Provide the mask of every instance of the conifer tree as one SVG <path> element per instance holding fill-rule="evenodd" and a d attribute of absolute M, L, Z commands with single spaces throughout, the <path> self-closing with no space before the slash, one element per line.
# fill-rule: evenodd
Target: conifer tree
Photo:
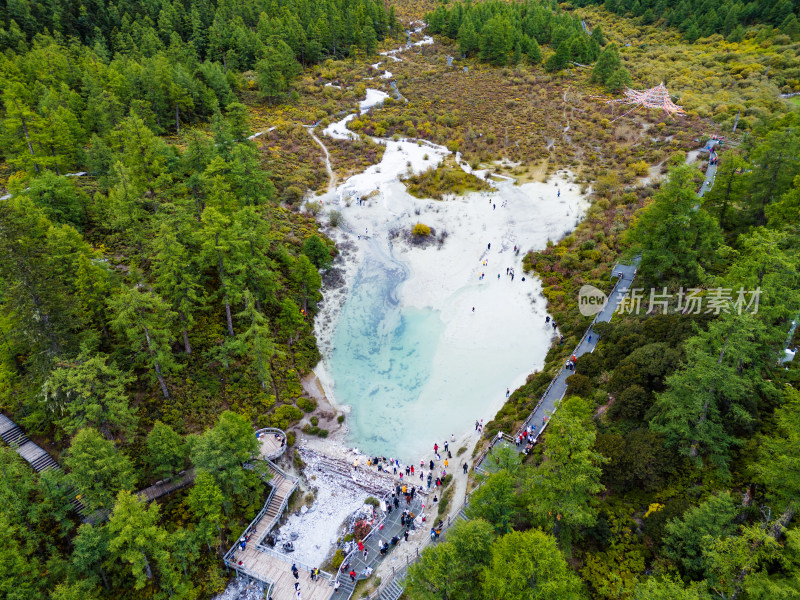
<path fill-rule="evenodd" d="M 551 418 L 546 435 L 545 461 L 530 474 L 529 489 L 527 496 L 528 510 L 534 522 L 552 532 L 568 549 L 577 528 L 593 526 L 597 517 L 597 509 L 590 504 L 590 496 L 605 489 L 600 482 L 601 466 L 605 459 L 594 450 L 595 430 L 591 418 L 591 410 L 584 399 L 572 397 L 562 401 L 559 409 Z"/>
<path fill-rule="evenodd" d="M 61 416 L 57 422 L 67 434 L 71 435 L 83 427 L 95 427 L 108 439 L 112 439 L 116 433 L 128 438 L 136 428 L 137 419 L 129 403 L 125 388 L 133 381 L 133 377 L 123 372 L 115 363 L 109 363 L 107 355 L 84 352 L 73 362 L 61 364 L 51 375 L 45 387 L 45 394 L 52 397 L 48 401 L 59 403 Z"/>
<path fill-rule="evenodd" d="M 560 71 L 568 66 L 570 59 L 570 47 L 566 40 L 561 42 L 557 48 L 555 53 L 549 57 L 545 63 L 545 69 L 550 72 Z"/>
<path fill-rule="evenodd" d="M 188 448 L 181 436 L 168 425 L 157 420 L 147 437 L 147 453 L 146 460 L 153 477 L 160 478 L 173 476 L 183 468 L 188 454 Z"/>
<path fill-rule="evenodd" d="M 116 493 L 121 490 L 131 490 L 135 482 L 135 477 L 130 460 L 115 448 L 113 442 L 104 439 L 95 429 L 83 428 L 76 434 L 64 459 L 64 463 L 69 469 L 68 481 L 81 493 L 81 499 L 90 510 L 111 509 Z"/>
<path fill-rule="evenodd" d="M 134 363 L 146 365 L 153 370 L 165 398 L 171 398 L 164 377 L 179 368 L 173 357 L 170 345 L 172 337 L 170 329 L 176 316 L 165 301 L 153 292 L 142 289 L 140 284 L 126 289 L 109 300 L 109 307 L 112 313 L 111 325 L 114 330 L 125 337 L 133 354 Z"/>
<path fill-rule="evenodd" d="M 615 71 L 621 67 L 621 62 L 618 50 L 615 44 L 608 44 L 600 54 L 592 71 L 591 80 L 592 82 L 605 84 L 612 76 Z"/>

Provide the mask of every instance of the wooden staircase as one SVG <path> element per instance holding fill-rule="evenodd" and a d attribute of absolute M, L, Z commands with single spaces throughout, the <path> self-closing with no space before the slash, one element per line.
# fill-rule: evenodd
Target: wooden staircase
<path fill-rule="evenodd" d="M 37 473 L 53 470 L 62 470 L 54 458 L 43 449 L 29 439 L 20 427 L 5 415 L 0 414 L 0 438 L 20 455 L 33 469 Z M 72 489 L 70 502 L 74 510 L 82 519 L 86 518 L 87 508 L 80 500 L 77 491 Z"/>
<path fill-rule="evenodd" d="M 265 539 L 277 523 L 286 508 L 289 498 L 298 485 L 298 479 L 284 472 L 270 461 L 265 461 L 272 475 L 269 482 L 272 489 L 262 509 L 242 535 L 248 540 L 244 551 L 240 548 L 238 540 L 225 555 L 225 566 L 236 570 L 239 575 L 263 582 L 269 591 L 269 596 L 274 600 L 295 600 L 294 582 L 299 582 L 301 595 L 304 600 L 328 600 L 334 591 L 329 579 L 331 575 L 325 574 L 317 580 L 310 580 L 310 567 L 294 560 L 291 554 L 286 554 L 267 545 Z M 295 579 L 291 572 L 292 563 L 297 564 L 299 579 Z"/>
<path fill-rule="evenodd" d="M 251 535 L 251 539 L 255 539 L 257 547 L 262 545 L 263 538 L 268 534 L 279 519 L 288 503 L 288 499 L 297 487 L 298 481 L 287 477 L 286 474 L 271 467 L 272 477 L 269 482 L 273 488 L 273 491 L 268 498 L 263 510 L 263 515 L 256 528 L 257 534 Z"/>

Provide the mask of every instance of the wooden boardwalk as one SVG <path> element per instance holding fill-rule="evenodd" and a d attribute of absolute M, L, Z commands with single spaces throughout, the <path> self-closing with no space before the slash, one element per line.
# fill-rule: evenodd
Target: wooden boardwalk
<path fill-rule="evenodd" d="M 294 583 L 299 583 L 300 599 L 305 600 L 327 600 L 333 595 L 333 588 L 328 579 L 323 577 L 313 582 L 310 577 L 310 567 L 297 562 L 299 579 L 295 579 L 291 570 L 293 562 L 291 554 L 285 554 L 278 549 L 272 549 L 264 540 L 278 521 L 297 485 L 297 479 L 289 476 L 267 460 L 272 476 L 269 482 L 272 487 L 272 491 L 259 514 L 244 532 L 243 537 L 247 539 L 245 548 L 241 549 L 239 540 L 225 555 L 226 566 L 235 570 L 238 574 L 258 580 L 271 587 L 270 596 L 273 600 L 298 600 Z M 275 439 L 272 435 L 262 436 Z M 280 440 L 276 443 L 280 446 Z"/>
<path fill-rule="evenodd" d="M 24 459 L 28 462 L 36 473 L 52 470 L 62 470 L 55 459 L 43 449 L 29 439 L 18 425 L 4 415 L 0 414 L 0 437 Z M 77 492 L 72 490 L 70 503 L 77 514 L 84 520 L 88 511 L 86 507 L 80 500 Z"/>
<path fill-rule="evenodd" d="M 18 425 L 4 415 L 0 414 L 0 437 L 24 459 L 30 464 L 34 471 L 38 473 L 50 470 L 61 470 L 60 465 L 50 454 L 29 439 Z M 194 468 L 180 473 L 174 478 L 161 481 L 138 492 L 137 496 L 145 502 L 149 502 L 189 485 L 194 482 Z M 111 513 L 107 510 L 98 511 L 89 515 L 87 508 L 80 500 L 80 496 L 78 490 L 73 490 L 71 503 L 75 511 L 83 521 L 93 524 L 106 520 Z"/>
<path fill-rule="evenodd" d="M 172 478 L 160 481 L 138 492 L 137 496 L 144 501 L 149 502 L 183 488 L 193 483 L 195 476 L 194 468 L 184 471 L 182 471 Z"/>

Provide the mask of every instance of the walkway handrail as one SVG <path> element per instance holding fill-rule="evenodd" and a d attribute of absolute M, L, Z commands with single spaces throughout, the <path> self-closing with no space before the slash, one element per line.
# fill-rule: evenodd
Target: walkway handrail
<path fill-rule="evenodd" d="M 362 541 L 366 541 L 376 530 L 380 530 L 389 515 L 388 510 L 384 514 L 382 519 L 376 524 L 374 524 Z M 357 551 L 357 546 L 346 555 L 337 571 L 335 581 L 338 581 L 339 577 L 342 573 L 344 565 L 348 563 L 352 555 Z M 391 493 L 387 493 L 384 497 L 384 504 L 388 505 L 391 500 L 390 499 Z"/>
<path fill-rule="evenodd" d="M 268 524 L 264 531 L 266 531 L 260 540 L 256 540 L 256 548 L 261 551 L 262 547 L 261 541 L 267 536 L 274 526 L 280 519 L 284 511 L 288 504 L 289 498 L 297 487 L 297 483 L 295 482 L 290 492 L 285 495 L 278 509 L 272 519 Z M 265 508 L 262 510 L 266 510 L 268 503 L 265 503 Z"/>
<path fill-rule="evenodd" d="M 264 434 L 278 435 L 282 438 L 283 444 L 277 452 L 269 456 L 263 456 L 267 460 L 271 460 L 277 458 L 286 452 L 288 445 L 288 439 L 286 434 L 282 429 L 271 427 L 267 427 L 256 430 L 255 434 L 257 438 Z"/>
<path fill-rule="evenodd" d="M 286 439 L 286 435 L 284 431 L 278 428 L 270 427 L 265 427 L 267 428 L 262 428 L 255 431 L 255 433 L 257 436 L 264 433 L 270 433 L 274 434 L 277 433 L 281 435 Z"/>
<path fill-rule="evenodd" d="M 299 481 L 299 477 L 289 474 L 280 468 L 273 462 L 270 460 L 266 460 L 271 469 L 272 469 L 278 473 L 286 479 L 295 482 L 295 483 Z"/>
<path fill-rule="evenodd" d="M 265 597 L 271 598 L 270 592 L 276 583 L 264 575 L 253 571 L 241 565 L 236 564 L 227 559 L 224 559 L 225 565 L 256 580 L 264 582 L 267 586 Z"/>
<path fill-rule="evenodd" d="M 381 594 L 392 582 L 403 578 L 406 574 L 411 562 L 407 562 L 407 564 L 392 574 L 392 576 L 383 581 L 373 594 L 368 597 L 368 600 L 378 600 Z M 459 513 L 466 508 L 469 500 L 469 494 L 467 493 L 463 501 L 453 511 L 454 517 L 448 517 L 447 522 L 443 525 L 442 532 L 444 532 L 457 522 Z M 436 543 L 427 535 L 425 540 L 417 549 L 417 557 L 419 557 L 420 552 L 425 550 L 430 544 Z"/>
<path fill-rule="evenodd" d="M 273 556 L 285 562 L 294 564 L 299 569 L 309 572 L 309 573 L 313 572 L 315 568 L 289 557 L 285 554 L 281 553 L 275 549 L 258 545 L 257 550 L 265 554 Z M 330 581 L 333 579 L 333 575 L 320 569 L 319 574 Z"/>
<path fill-rule="evenodd" d="M 271 490 L 262 508 L 256 516 L 242 533 L 240 537 L 246 537 L 257 523 L 259 523 L 261 519 L 264 515 L 270 502 L 276 491 L 277 487 L 271 484 Z M 233 545 L 226 553 L 223 558 L 226 563 L 231 559 L 236 550 L 238 544 L 238 540 L 235 540 Z M 257 545 L 259 540 L 255 541 Z"/>
<path fill-rule="evenodd" d="M 278 511 L 269 526 L 265 531 L 265 535 L 271 530 L 275 523 L 280 517 L 284 509 L 288 503 L 289 498 L 297 486 L 298 478 L 290 475 L 286 473 L 269 460 L 266 460 L 267 464 L 285 478 L 294 483 L 292 490 L 285 496 Z M 242 536 L 246 537 L 261 520 L 263 518 L 272 499 L 277 490 L 277 486 L 270 484 L 271 490 L 260 511 L 243 532 Z M 224 556 L 224 560 L 227 560 L 235 553 L 238 543 L 237 539 L 232 546 Z M 256 548 L 260 549 L 261 540 L 255 540 Z M 251 469 L 253 465 L 249 465 Z M 249 466 L 246 463 L 245 467 Z"/>

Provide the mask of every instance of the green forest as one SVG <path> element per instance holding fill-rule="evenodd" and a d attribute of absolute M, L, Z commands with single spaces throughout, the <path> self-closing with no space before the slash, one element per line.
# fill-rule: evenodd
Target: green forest
<path fill-rule="evenodd" d="M 320 359 L 311 325 L 320 299 L 321 273 L 335 253 L 331 242 L 319 234 L 314 218 L 281 207 L 249 127 L 249 110 L 239 99 L 251 87 L 265 104 L 288 100 L 291 83 L 306 64 L 374 51 L 379 41 L 399 31 L 396 17 L 379 2 L 360 0 L 352 2 L 155 3 L 3 2 L 0 8 L 0 80 L 3 89 L 0 152 L 7 191 L 0 213 L 0 406 L 30 435 L 46 441 L 68 471 L 34 477 L 12 449 L 0 449 L 3 472 L 1 525 L 6 543 L 0 559 L 0 594 L 3 598 L 200 597 L 219 590 L 225 581 L 218 556 L 264 502 L 264 479 L 240 466 L 257 450 L 252 425 L 287 428 L 316 406 L 303 395 L 300 380 Z M 197 473 L 191 490 L 164 507 L 144 504 L 130 493 L 190 467 Z M 79 525 L 69 503 L 76 489 L 90 514 L 108 515 L 107 523 Z"/>
<path fill-rule="evenodd" d="M 0 446 L 0 598 L 12 600 L 208 599 L 228 582 L 220 557 L 264 503 L 267 473 L 241 467 L 259 450 L 252 426 L 288 429 L 318 409 L 300 383 L 321 357 L 313 331 L 324 273 L 339 252 L 311 214 L 297 210 L 304 179 L 323 181 L 325 170 L 309 158 L 319 151 L 301 125 L 331 118 L 360 98 L 376 52 L 405 42 L 404 25 L 425 14 L 427 31 L 474 70 L 541 89 L 561 81 L 613 94 L 632 82 L 621 43 L 610 43 L 600 25 L 585 29 L 579 9 L 604 11 L 609 22 L 676 28 L 688 43 L 712 35 L 766 50 L 765 37 L 780 37 L 781 61 L 772 72 L 794 77 L 800 28 L 793 2 L 664 0 L 543 2 L 382 2 L 378 0 L 163 0 L 157 1 L 0 0 L 0 408 L 65 468 L 35 474 L 13 449 Z M 571 342 L 589 323 L 578 318 L 572 291 L 585 281 L 610 283 L 596 268 L 609 255 L 642 256 L 637 282 L 672 298 L 661 312 L 624 315 L 596 328 L 602 340 L 596 352 L 580 358 L 561 407 L 529 457 L 503 450 L 489 455 L 493 473 L 473 483 L 467 517 L 409 569 L 406 596 L 413 599 L 763 599 L 800 597 L 800 539 L 796 516 L 800 494 L 800 404 L 798 363 L 779 364 L 784 347 L 798 344 L 792 321 L 800 321 L 800 117 L 796 109 L 748 106 L 742 120 L 748 133 L 724 148 L 714 188 L 699 201 L 696 193 L 703 174 L 677 150 L 689 135 L 673 120 L 656 125 L 676 140 L 656 153 L 669 177 L 635 215 L 636 202 L 651 192 L 625 188 L 649 156 L 639 149 L 630 162 L 607 119 L 594 115 L 614 163 L 590 153 L 583 165 L 598 177 L 596 206 L 577 235 L 526 256 L 528 270 L 541 278 L 551 309 Z M 470 81 L 437 109 L 433 100 L 385 103 L 383 134 L 434 139 L 455 149 L 467 142 L 501 155 L 500 131 L 478 135 L 463 117 Z M 513 394 L 486 430 L 486 439 L 512 430 L 526 417 L 568 354 L 554 345 L 544 368 Z M 382 151 L 364 132 L 362 141 L 329 143 L 345 174 L 380 160 Z M 195 484 L 159 503 L 143 503 L 134 492 L 192 468 Z M 688 289 L 729 291 L 730 302 L 715 312 L 675 314 Z M 462 178 L 435 171 L 407 180 L 420 195 L 441 196 L 465 185 Z M 269 147 L 284 172 L 270 172 L 258 137 L 263 111 L 274 116 L 286 145 Z M 77 492 L 94 522 L 82 523 L 71 507 Z M 736 296 L 739 289 L 759 290 L 757 309 Z M 281 202 L 283 180 L 291 184 L 293 207 Z M 613 164 L 634 175 L 611 184 Z M 764 72 L 760 63 L 748 70 L 740 88 Z M 739 107 L 732 103 L 723 114 L 727 125 Z M 493 102 L 494 119 L 501 122 L 505 109 Z M 349 126 L 372 123 L 366 115 Z"/>
<path fill-rule="evenodd" d="M 556 5 L 530 0 L 523 3 L 486 2 L 473 4 L 457 2 L 449 9 L 441 5 L 425 17 L 432 33 L 446 36 L 458 42 L 459 51 L 466 56 L 478 55 L 481 60 L 496 65 L 515 64 L 524 59 L 532 64 L 541 64 L 543 55 L 541 45 L 547 44 L 555 51 L 544 64 L 547 71 L 558 71 L 574 63 L 592 63 L 597 59 L 605 42 L 601 28 L 597 28 L 589 35 L 582 27 L 581 20 L 558 10 Z"/>
<path fill-rule="evenodd" d="M 799 5 L 791 0 L 768 1 L 762 0 L 754 0 L 743 2 L 739 0 L 682 0 L 678 2 L 669 2 L 665 0 L 574 0 L 575 6 L 600 5 L 609 12 L 638 18 L 641 24 L 649 25 L 661 20 L 667 27 L 674 27 L 681 31 L 689 42 L 718 33 L 724 35 L 729 41 L 741 41 L 744 37 L 746 28 L 750 26 L 767 25 L 777 28 L 784 34 L 791 36 L 795 41 L 800 38 Z"/>

